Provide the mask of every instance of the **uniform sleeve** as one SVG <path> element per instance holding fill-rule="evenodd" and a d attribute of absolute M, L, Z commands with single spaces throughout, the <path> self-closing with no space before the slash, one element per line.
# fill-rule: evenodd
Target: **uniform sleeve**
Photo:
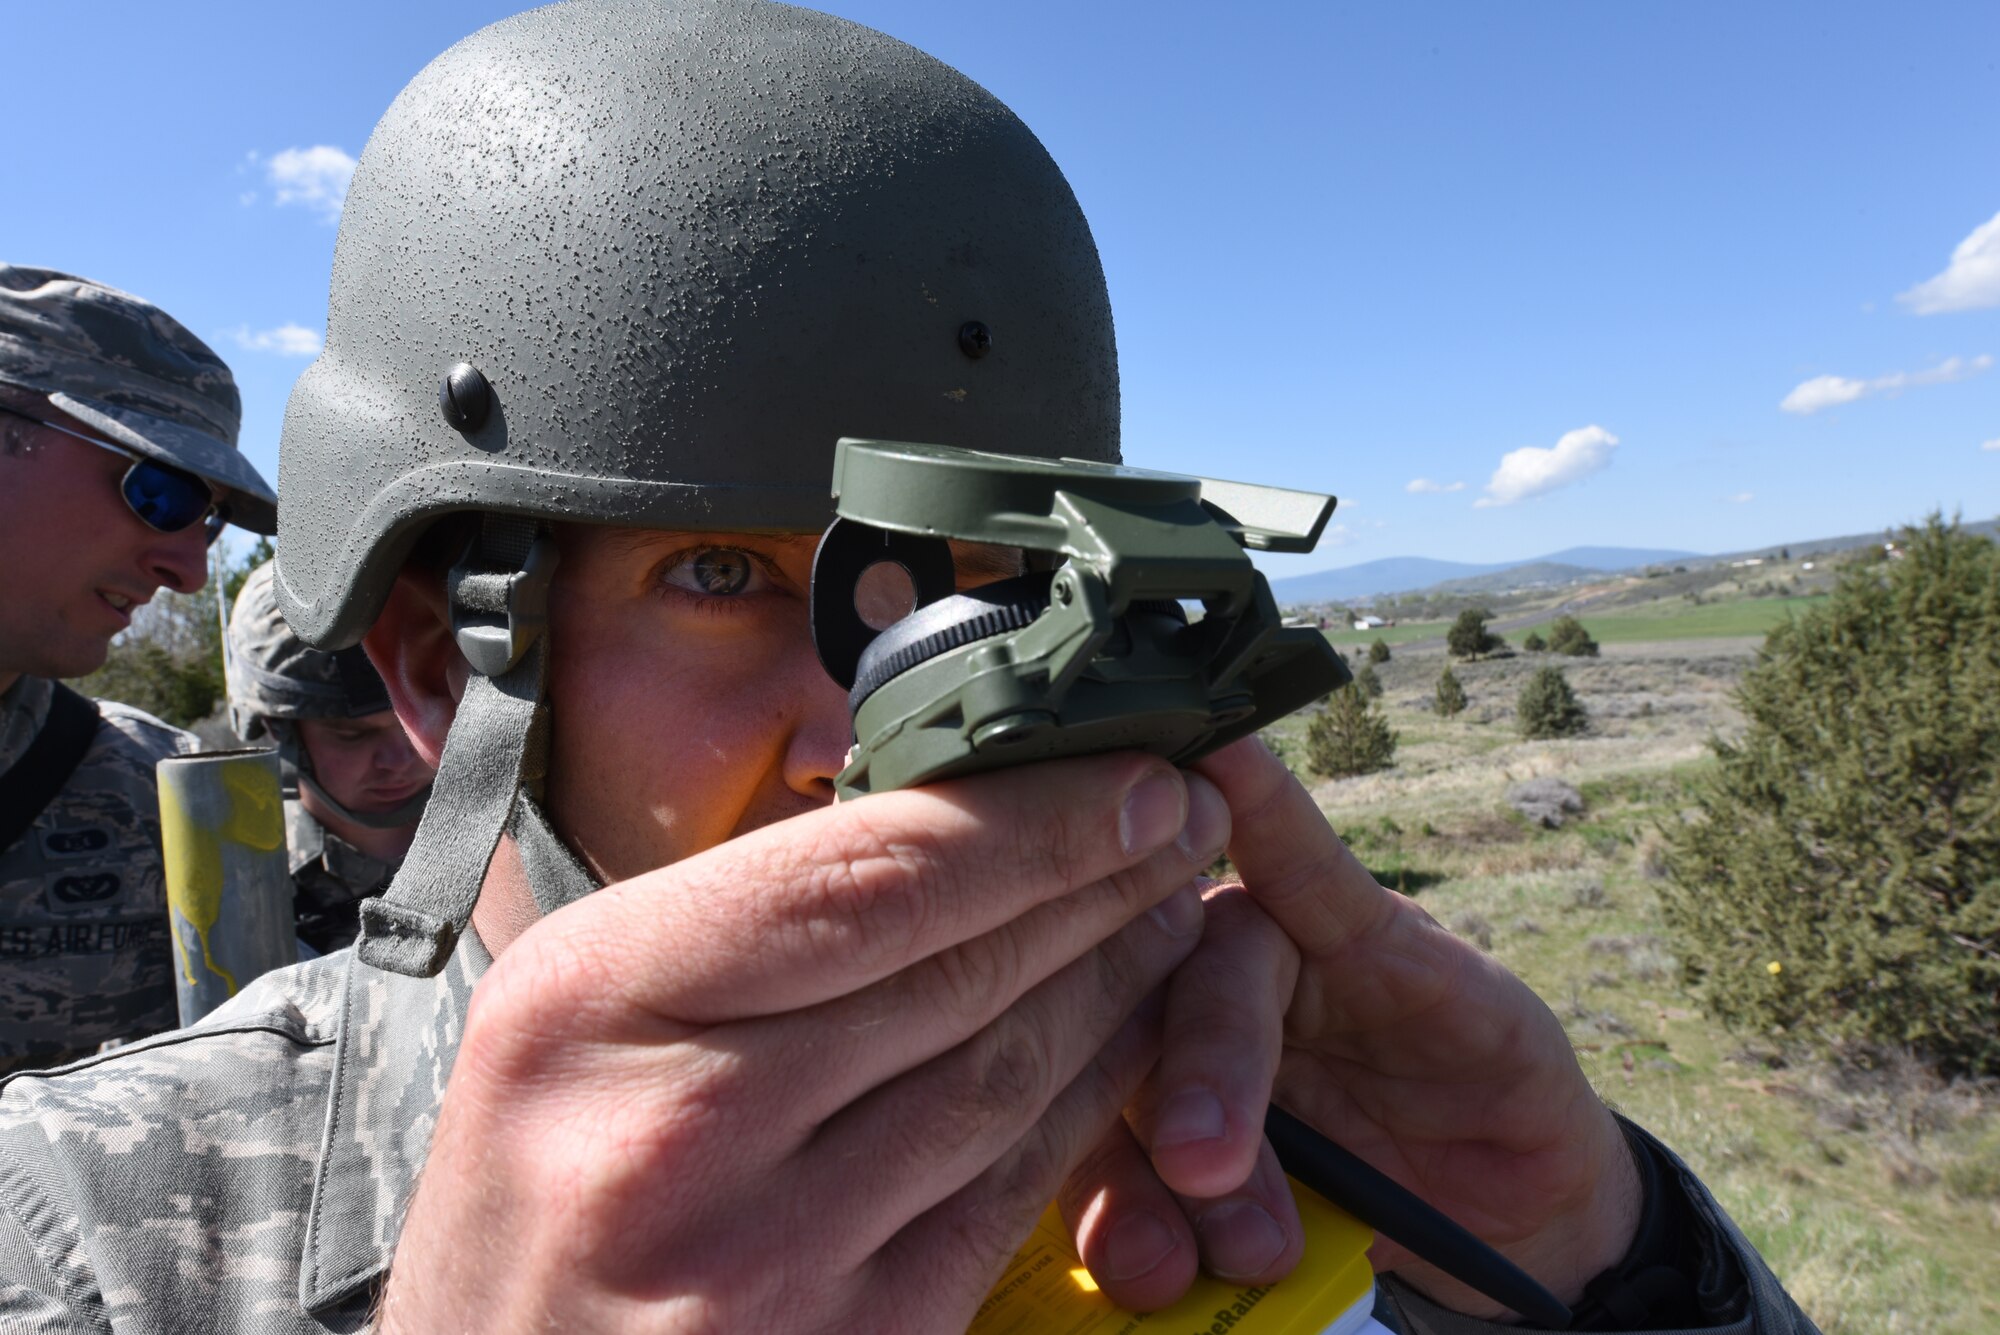
<path fill-rule="evenodd" d="M 34 1138 L 33 1128 L 0 1120 L 0 1329 L 11 1335 L 110 1335 L 111 1329 L 102 1304 L 88 1287 L 78 1283 L 83 1251 L 76 1219 L 38 1183 L 25 1166 L 33 1149 L 22 1141 Z"/>
<path fill-rule="evenodd" d="M 1706 1302 L 1728 1314 L 1704 1327 L 1662 1327 L 1646 1335 L 1819 1335 L 1818 1329 L 1790 1297 L 1756 1250 L 1688 1166 L 1647 1132 L 1626 1121 L 1626 1128 L 1660 1158 L 1667 1189 L 1679 1192 L 1696 1229 L 1695 1249 L 1702 1259 L 1695 1281 Z M 1530 1327 L 1477 1319 L 1439 1307 L 1390 1274 L 1381 1277 L 1381 1314 L 1392 1328 L 1406 1335 L 1517 1335 Z"/>

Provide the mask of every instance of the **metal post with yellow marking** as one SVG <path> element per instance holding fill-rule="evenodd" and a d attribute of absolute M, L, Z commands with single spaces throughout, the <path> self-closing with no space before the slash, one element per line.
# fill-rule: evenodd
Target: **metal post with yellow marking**
<path fill-rule="evenodd" d="M 292 885 L 287 862 L 278 755 L 269 749 L 217 752 L 164 759 L 157 766 L 163 850 L 181 1025 L 192 1024 L 267 971 L 294 963 L 297 957 Z"/>

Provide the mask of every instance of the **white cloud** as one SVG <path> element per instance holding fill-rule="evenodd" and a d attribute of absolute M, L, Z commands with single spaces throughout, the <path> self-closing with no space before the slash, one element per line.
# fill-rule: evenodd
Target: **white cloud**
<path fill-rule="evenodd" d="M 279 206 L 296 205 L 317 213 L 328 222 L 336 221 L 344 204 L 346 193 L 357 164 L 356 159 L 337 147 L 316 145 L 308 148 L 287 148 L 261 161 L 267 183 L 273 190 L 273 202 Z M 247 161 L 255 166 L 260 160 L 253 152 Z"/>
<path fill-rule="evenodd" d="M 1751 502 L 1754 498 L 1754 493 L 1746 491 L 1734 494 L 1727 498 L 1730 503 L 1737 504 L 1743 504 Z"/>
<path fill-rule="evenodd" d="M 1946 270 L 1898 295 L 1897 300 L 1919 315 L 2000 306 L 2000 213 L 1973 230 L 1953 251 Z"/>
<path fill-rule="evenodd" d="M 1543 494 L 1578 481 L 1606 467 L 1619 439 L 1600 427 L 1594 424 L 1565 433 L 1553 448 L 1525 447 L 1506 453 L 1486 486 L 1487 494 L 1474 502 L 1477 508 L 1504 506 Z"/>
<path fill-rule="evenodd" d="M 283 356 L 300 357 L 316 357 L 322 349 L 321 335 L 315 330 L 293 323 L 287 323 L 272 329 L 252 332 L 246 324 L 230 331 L 233 341 L 247 351 L 272 352 Z"/>
<path fill-rule="evenodd" d="M 1459 492 L 1465 489 L 1466 484 L 1462 481 L 1445 484 L 1422 477 L 1411 480 L 1406 486 L 1406 491 L 1412 494 L 1433 494 Z"/>
<path fill-rule="evenodd" d="M 1323 532 L 1318 545 L 1320 549 L 1346 546 L 1355 540 L 1355 535 L 1346 524 L 1334 524 L 1327 527 Z"/>
<path fill-rule="evenodd" d="M 1795 386 L 1780 403 L 1780 410 L 1800 415 L 1807 415 L 1876 394 L 1896 394 L 1907 388 L 1962 380 L 1981 373 L 1992 367 L 1994 358 L 1983 354 L 1969 359 L 1951 356 L 1934 368 L 1912 372 L 1894 372 L 1866 380 L 1829 375 L 1814 377 Z"/>
<path fill-rule="evenodd" d="M 1985 441 L 1981 446 L 1982 451 L 1996 452 L 2000 452 L 2000 438 Z"/>

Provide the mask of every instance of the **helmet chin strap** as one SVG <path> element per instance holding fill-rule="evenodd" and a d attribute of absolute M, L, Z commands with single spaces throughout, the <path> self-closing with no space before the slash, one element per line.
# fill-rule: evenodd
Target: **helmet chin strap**
<path fill-rule="evenodd" d="M 596 883 L 550 827 L 537 802 L 546 771 L 549 718 L 546 702 L 546 595 L 558 555 L 552 540 L 527 519 L 487 514 L 477 537 L 448 575 L 447 592 L 455 638 L 472 669 L 447 738 L 432 793 L 409 852 L 385 895 L 362 902 L 358 954 L 370 966 L 416 977 L 433 976 L 445 966 L 472 915 L 495 847 L 503 830 L 515 833 L 531 892 L 545 913 L 597 889 Z"/>

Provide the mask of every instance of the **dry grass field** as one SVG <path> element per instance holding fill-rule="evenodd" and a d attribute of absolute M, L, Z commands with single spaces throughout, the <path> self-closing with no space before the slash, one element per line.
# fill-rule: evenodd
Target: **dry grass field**
<path fill-rule="evenodd" d="M 1759 640 L 1720 638 L 1608 644 L 1598 660 L 1528 655 L 1455 665 L 1471 706 L 1452 721 L 1429 712 L 1442 651 L 1409 648 L 1379 667 L 1387 714 L 1401 735 L 1395 768 L 1360 778 L 1314 783 L 1327 816 L 1384 883 L 1414 896 L 1443 924 L 1494 954 L 1534 986 L 1564 1021 L 1592 1078 L 1609 1101 L 1673 1145 L 1702 1175 L 1828 1335 L 1894 1332 L 2000 1332 L 2000 1092 L 1940 1082 L 1906 1062 L 1859 1070 L 1786 1052 L 1773 1042 L 1730 1032 L 1700 1013 L 1685 991 L 1657 910 L 1659 826 L 1680 819 L 1691 779 L 1708 762 L 1707 738 L 1740 727 L 1728 694 Z M 1537 665 L 1559 663 L 1591 712 L 1593 731 L 1579 740 L 1525 742 L 1514 732 L 1513 698 Z M 1533 827 L 1504 802 L 1509 784 L 1547 774 L 1579 788 L 1588 808 L 1557 831 Z M 1303 716 L 1286 720 L 1267 734 L 1296 769 L 1303 766 Z"/>

